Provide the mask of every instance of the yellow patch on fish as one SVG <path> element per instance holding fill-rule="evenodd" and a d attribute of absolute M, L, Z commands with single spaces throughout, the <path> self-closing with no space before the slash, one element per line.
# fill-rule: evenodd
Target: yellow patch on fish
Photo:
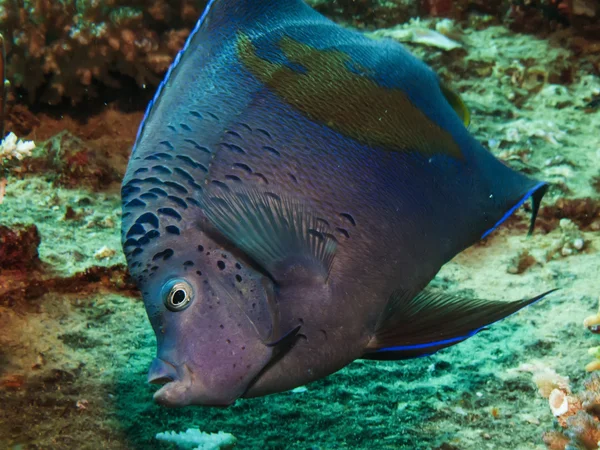
<path fill-rule="evenodd" d="M 257 55 L 256 48 L 247 35 L 238 33 L 237 52 L 241 62 L 252 74 L 284 100 L 314 120 L 325 124 L 331 128 L 364 144 L 392 151 L 417 151 L 427 155 L 444 154 L 462 159 L 462 152 L 451 135 L 432 121 L 412 103 L 402 90 L 382 87 L 374 81 L 362 75 L 370 71 L 352 61 L 350 55 L 338 50 L 319 50 L 285 36 L 277 44 L 290 63 L 301 65 L 305 71 L 297 71 L 281 63 L 272 62 Z"/>

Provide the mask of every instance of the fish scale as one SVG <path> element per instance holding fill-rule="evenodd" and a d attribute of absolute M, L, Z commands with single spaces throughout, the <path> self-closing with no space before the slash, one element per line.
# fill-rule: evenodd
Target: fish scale
<path fill-rule="evenodd" d="M 157 341 L 157 354 L 147 375 L 151 383 L 164 384 L 153 397 L 166 406 L 229 405 L 239 398 L 259 396 L 290 389 L 329 375 L 356 359 L 399 359 L 427 355 L 475 335 L 481 329 L 545 296 L 502 302 L 438 293 L 426 286 L 445 262 L 495 229 L 530 197 L 533 203 L 532 225 L 547 185 L 510 169 L 485 150 L 466 128 L 470 116 L 462 100 L 429 68 L 392 40 L 374 40 L 334 24 L 298 0 L 212 0 L 158 90 L 141 125 L 123 184 L 123 246 L 130 270 L 141 291 Z"/>

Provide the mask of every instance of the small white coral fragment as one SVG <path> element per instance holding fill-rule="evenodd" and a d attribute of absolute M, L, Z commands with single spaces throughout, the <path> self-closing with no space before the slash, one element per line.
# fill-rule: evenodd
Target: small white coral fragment
<path fill-rule="evenodd" d="M 24 141 L 20 139 L 12 132 L 4 138 L 0 144 L 0 160 L 6 159 L 10 160 L 14 158 L 20 160 L 27 156 L 31 156 L 31 152 L 36 146 L 33 141 Z"/>
<path fill-rule="evenodd" d="M 231 434 L 220 431 L 217 433 L 206 433 L 202 432 L 198 429 L 188 429 L 184 432 L 177 433 L 172 431 L 171 432 L 159 433 L 155 437 L 159 440 L 175 443 L 181 449 L 206 450 L 211 450 L 230 449 L 236 444 L 237 439 Z"/>

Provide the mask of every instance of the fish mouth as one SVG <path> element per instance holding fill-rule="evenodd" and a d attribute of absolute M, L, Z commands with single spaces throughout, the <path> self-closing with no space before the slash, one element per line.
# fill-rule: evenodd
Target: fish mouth
<path fill-rule="evenodd" d="M 187 364 L 182 364 L 176 366 L 159 358 L 155 358 L 151 365 L 148 375 L 148 382 L 152 384 L 164 384 L 161 388 L 154 393 L 153 398 L 155 402 L 163 406 L 173 408 L 182 407 L 190 405 L 198 405 L 220 407 L 225 407 L 230 405 L 237 399 L 219 398 L 209 394 L 208 390 L 197 378 Z"/>

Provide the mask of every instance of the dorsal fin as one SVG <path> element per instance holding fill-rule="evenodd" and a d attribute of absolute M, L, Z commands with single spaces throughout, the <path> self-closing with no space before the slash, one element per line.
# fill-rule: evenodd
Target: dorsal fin
<path fill-rule="evenodd" d="M 210 0 L 203 13 L 190 33 L 184 45 L 173 61 L 164 78 L 158 87 L 153 98 L 149 103 L 139 127 L 132 153 L 134 152 L 147 123 L 166 86 L 177 70 L 178 66 L 188 50 L 203 44 L 202 40 L 199 36 L 201 29 L 206 28 L 219 30 L 219 39 L 226 39 L 225 24 L 231 24 L 229 32 L 236 32 L 243 28 L 251 27 L 255 23 L 257 18 L 263 16 L 267 13 L 271 19 L 276 11 L 286 11 L 290 13 L 297 7 L 309 7 L 301 0 Z M 246 23 L 247 27 L 241 25 Z"/>

